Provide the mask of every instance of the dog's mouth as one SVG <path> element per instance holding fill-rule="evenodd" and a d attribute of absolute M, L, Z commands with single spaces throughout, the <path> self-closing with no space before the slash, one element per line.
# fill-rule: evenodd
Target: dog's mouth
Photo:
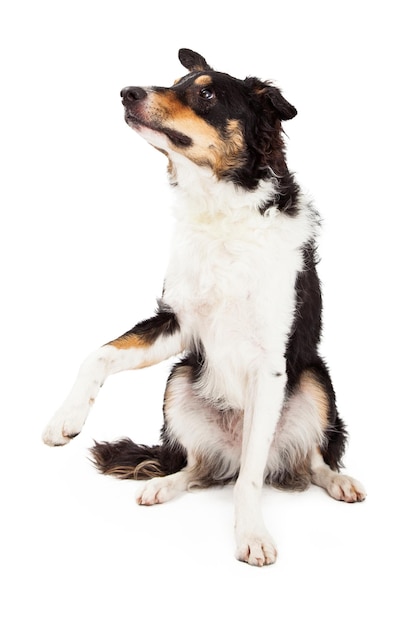
<path fill-rule="evenodd" d="M 137 130 L 142 127 L 146 128 L 152 131 L 164 134 L 175 146 L 184 148 L 192 145 L 192 139 L 180 132 L 166 127 L 155 124 L 155 125 L 148 122 L 126 110 L 125 115 L 125 120 L 127 124 Z"/>

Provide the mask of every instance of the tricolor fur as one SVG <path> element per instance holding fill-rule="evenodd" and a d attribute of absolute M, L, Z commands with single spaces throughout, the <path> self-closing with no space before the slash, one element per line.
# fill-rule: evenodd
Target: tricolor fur
<path fill-rule="evenodd" d="M 100 388 L 108 375 L 124 370 L 146 367 L 178 354 L 180 358 L 170 373 L 164 399 L 164 423 L 159 446 L 138 445 L 129 440 L 96 444 L 91 453 L 100 472 L 143 481 L 136 498 L 139 504 L 149 505 L 166 501 L 189 487 L 234 482 L 236 558 L 259 566 L 276 560 L 276 548 L 263 523 L 260 504 L 262 484 L 302 489 L 312 483 L 322 486 L 335 498 L 349 502 L 362 501 L 366 493 L 357 481 L 339 473 L 347 431 L 338 415 L 330 374 L 317 350 L 321 331 L 321 293 L 316 268 L 317 215 L 287 168 L 281 123 L 297 115 L 276 86 L 253 77 L 242 80 L 212 70 L 203 57 L 183 48 L 178 57 L 189 73 L 169 87 L 127 87 L 122 92 L 126 121 L 138 134 L 167 156 L 175 201 L 176 225 L 163 292 L 155 316 L 134 326 L 131 330 L 100 348 L 84 362 L 70 395 L 46 428 L 43 439 L 50 445 L 63 445 L 79 433 Z"/>

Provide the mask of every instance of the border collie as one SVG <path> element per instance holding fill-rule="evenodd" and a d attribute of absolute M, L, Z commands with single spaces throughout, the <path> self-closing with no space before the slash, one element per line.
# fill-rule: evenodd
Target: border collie
<path fill-rule="evenodd" d="M 311 483 L 323 487 L 333 498 L 347 502 L 362 501 L 366 495 L 361 483 L 339 472 L 347 434 L 338 413 L 330 374 L 317 349 L 321 333 L 321 293 L 316 268 L 317 214 L 286 166 L 282 124 L 297 114 L 278 88 L 253 76 L 241 80 L 213 70 L 199 53 L 181 48 L 178 59 L 189 72 L 170 87 L 126 87 L 121 93 L 127 124 L 168 159 L 168 174 L 175 198 L 176 227 L 163 292 L 154 317 L 141 322 L 120 337 L 102 346 L 85 360 L 69 396 L 45 429 L 43 439 L 48 445 L 64 445 L 79 433 L 106 377 L 121 371 L 146 367 L 177 355 L 178 359 L 169 376 L 164 399 L 164 419 L 160 444 L 149 447 L 124 439 L 111 443 L 96 443 L 91 452 L 97 468 L 105 474 L 142 481 L 136 498 L 139 505 L 163 503 L 192 487 L 234 483 L 236 558 L 258 567 L 276 561 L 276 546 L 263 521 L 260 502 L 263 484 L 302 490 Z"/>

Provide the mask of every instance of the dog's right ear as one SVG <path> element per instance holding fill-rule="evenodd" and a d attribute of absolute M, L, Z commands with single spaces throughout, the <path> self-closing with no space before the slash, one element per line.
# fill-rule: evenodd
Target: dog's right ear
<path fill-rule="evenodd" d="M 184 67 L 190 71 L 208 71 L 212 69 L 208 64 L 203 56 L 191 50 L 186 48 L 180 49 L 178 54 L 180 62 Z"/>

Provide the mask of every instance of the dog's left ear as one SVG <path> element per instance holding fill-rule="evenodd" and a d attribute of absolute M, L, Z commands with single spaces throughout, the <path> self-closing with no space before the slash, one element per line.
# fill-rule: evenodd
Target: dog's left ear
<path fill-rule="evenodd" d="M 281 120 L 288 120 L 294 118 L 297 114 L 296 108 L 285 99 L 278 88 L 271 87 L 271 85 L 266 94 L 270 100 L 274 107 L 278 112 Z"/>
<path fill-rule="evenodd" d="M 297 112 L 296 108 L 287 101 L 283 96 L 279 88 L 276 87 L 267 82 L 263 82 L 255 78 L 248 78 L 244 81 L 252 88 L 254 94 L 258 97 L 262 99 L 277 111 L 279 119 L 284 121 L 289 120 L 296 116 Z"/>
<path fill-rule="evenodd" d="M 208 64 L 203 56 L 191 50 L 186 48 L 180 49 L 178 54 L 180 62 L 184 67 L 190 71 L 208 71 L 212 69 Z"/>

